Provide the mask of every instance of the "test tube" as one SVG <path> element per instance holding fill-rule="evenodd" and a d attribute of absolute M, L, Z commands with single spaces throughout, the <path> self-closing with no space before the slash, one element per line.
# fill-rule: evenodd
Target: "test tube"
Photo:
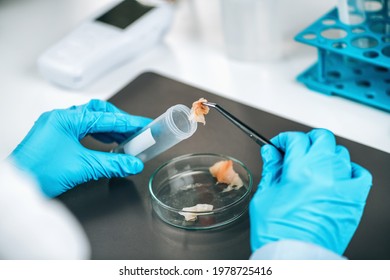
<path fill-rule="evenodd" d="M 118 145 L 112 152 L 123 153 L 138 157 L 140 159 L 144 162 L 146 162 L 177 144 L 183 140 L 188 138 L 193 135 L 197 128 L 197 122 L 190 118 L 190 110 L 187 106 L 180 104 L 171 107 L 163 114 L 158 117 L 148 125 L 141 130 L 136 134 Z"/>
<path fill-rule="evenodd" d="M 366 19 L 365 6 L 365 0 L 338 0 L 338 12 L 339 20 L 345 24 L 348 25 L 355 25 L 363 23 Z"/>

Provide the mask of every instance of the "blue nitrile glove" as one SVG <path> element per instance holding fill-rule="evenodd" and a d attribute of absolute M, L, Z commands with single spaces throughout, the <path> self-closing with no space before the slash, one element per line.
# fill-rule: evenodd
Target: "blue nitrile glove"
<path fill-rule="evenodd" d="M 137 116 L 132 116 L 120 110 L 108 102 L 97 100 L 93 100 L 83 106 L 74 106 L 67 109 L 55 110 L 42 114 L 24 139 L 11 154 L 9 158 L 16 166 L 33 174 L 37 179 L 44 193 L 50 197 L 54 197 L 81 183 L 100 178 L 122 177 L 141 172 L 144 164 L 138 158 L 128 155 L 96 151 L 85 148 L 79 141 L 87 135 L 90 134 L 98 139 L 108 143 L 113 141 L 120 142 L 149 123 L 150 119 Z"/>
<path fill-rule="evenodd" d="M 330 131 L 323 129 L 315 129 L 308 133 L 294 132 L 281 133 L 271 141 L 285 152 L 284 159 L 275 148 L 270 145 L 262 146 L 261 153 L 264 163 L 261 182 L 250 204 L 250 226 L 251 246 L 253 251 L 270 242 L 282 240 L 297 240 L 319 245 L 341 255 L 345 250 L 353 235 L 360 221 L 365 204 L 372 182 L 372 176 L 367 170 L 350 161 L 349 151 L 344 147 L 336 145 L 335 137 Z"/>

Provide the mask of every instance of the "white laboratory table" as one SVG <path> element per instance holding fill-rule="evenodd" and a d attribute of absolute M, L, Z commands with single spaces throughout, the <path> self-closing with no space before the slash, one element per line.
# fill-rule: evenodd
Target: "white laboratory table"
<path fill-rule="evenodd" d="M 229 59 L 225 52 L 221 28 L 219 0 L 183 0 L 179 2 L 173 25 L 163 43 L 115 69 L 83 90 L 74 91 L 58 87 L 49 83 L 40 76 L 36 67 L 36 59 L 48 46 L 54 43 L 75 27 L 81 20 L 109 2 L 109 0 L 40 0 L 28 1 L 0 0 L 0 129 L 1 133 L 0 158 L 5 158 L 23 138 L 41 113 L 56 108 L 65 108 L 72 105 L 85 103 L 93 98 L 108 99 L 142 72 L 153 71 L 222 96 L 313 127 L 325 127 L 342 137 L 390 153 L 390 114 L 386 112 L 338 97 L 324 95 L 311 91 L 301 84 L 295 81 L 295 77 L 317 59 L 315 49 L 294 42 L 292 38 L 299 31 L 334 6 L 336 1 L 289 0 L 280 0 L 282 29 L 284 40 L 284 58 L 277 61 L 246 62 Z"/>

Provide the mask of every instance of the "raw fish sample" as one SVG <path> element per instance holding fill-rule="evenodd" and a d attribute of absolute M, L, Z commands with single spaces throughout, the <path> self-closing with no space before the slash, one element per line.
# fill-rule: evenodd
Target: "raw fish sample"
<path fill-rule="evenodd" d="M 194 120 L 197 122 L 203 123 L 205 125 L 206 123 L 205 118 L 204 116 L 208 114 L 209 110 L 209 107 L 205 105 L 201 104 L 204 102 L 207 102 L 207 100 L 203 98 L 201 98 L 197 101 L 193 102 L 190 115 L 190 120 Z"/>
<path fill-rule="evenodd" d="M 187 212 L 179 212 L 180 215 L 184 216 L 185 220 L 188 221 L 195 221 L 197 218 L 199 212 L 204 212 L 213 210 L 213 205 L 207 204 L 197 204 L 197 205 L 190 207 L 184 207 L 182 210 Z"/>
<path fill-rule="evenodd" d="M 212 166 L 209 169 L 210 172 L 212 176 L 216 178 L 218 183 L 224 183 L 228 185 L 228 187 L 223 191 L 229 191 L 233 189 L 237 189 L 241 188 L 243 186 L 243 182 L 238 173 L 235 172 L 233 168 L 233 161 L 231 160 L 223 160 L 218 162 L 217 162 Z M 233 188 L 233 186 L 237 187 Z"/>

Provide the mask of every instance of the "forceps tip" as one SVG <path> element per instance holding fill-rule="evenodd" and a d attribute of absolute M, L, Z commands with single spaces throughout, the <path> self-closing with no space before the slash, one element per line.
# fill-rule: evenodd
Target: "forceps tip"
<path fill-rule="evenodd" d="M 218 105 L 216 103 L 210 102 L 202 102 L 203 105 L 210 107 L 215 107 Z"/>

